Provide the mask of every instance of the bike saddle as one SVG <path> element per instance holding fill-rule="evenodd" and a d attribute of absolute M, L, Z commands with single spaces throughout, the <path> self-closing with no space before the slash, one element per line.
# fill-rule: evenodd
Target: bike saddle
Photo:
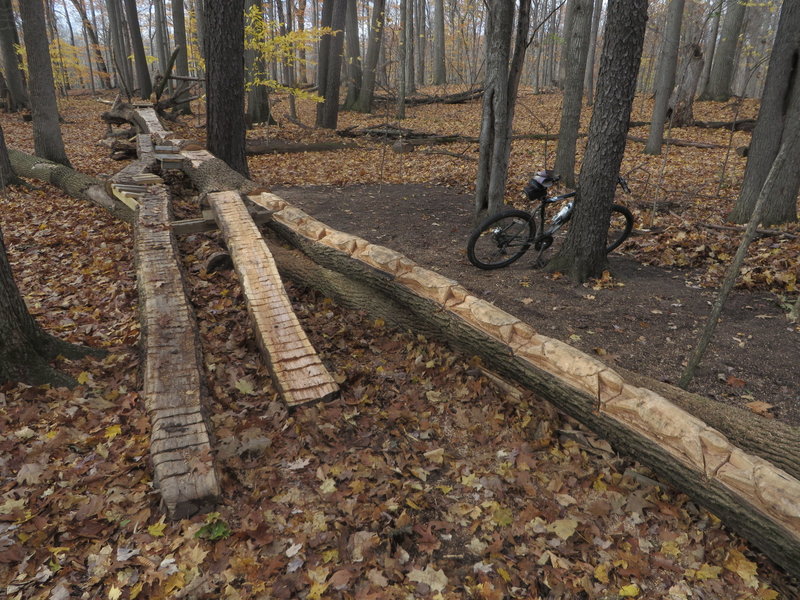
<path fill-rule="evenodd" d="M 560 178 L 551 169 L 538 172 L 533 176 L 525 187 L 524 192 L 527 198 L 532 201 L 545 197 L 548 188 L 555 184 Z"/>

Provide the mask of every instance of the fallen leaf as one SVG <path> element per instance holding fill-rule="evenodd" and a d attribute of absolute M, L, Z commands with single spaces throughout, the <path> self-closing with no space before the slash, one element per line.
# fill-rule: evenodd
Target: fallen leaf
<path fill-rule="evenodd" d="M 634 583 L 621 587 L 618 593 L 620 597 L 635 597 L 639 595 L 640 589 L 638 585 Z"/>
<path fill-rule="evenodd" d="M 432 565 L 428 564 L 424 570 L 414 569 L 409 572 L 407 578 L 412 581 L 428 585 L 433 592 L 442 592 L 449 581 L 443 570 L 436 570 Z"/>
<path fill-rule="evenodd" d="M 578 525 L 578 521 L 574 519 L 561 519 L 553 522 L 547 526 L 547 530 L 552 533 L 555 533 L 561 540 L 566 540 L 573 535 Z"/>

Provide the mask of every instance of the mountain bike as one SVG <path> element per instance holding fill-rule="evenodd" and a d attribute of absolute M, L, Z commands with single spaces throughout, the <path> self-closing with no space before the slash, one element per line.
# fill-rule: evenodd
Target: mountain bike
<path fill-rule="evenodd" d="M 576 191 L 556 196 L 548 196 L 548 190 L 561 179 L 550 170 L 537 172 L 524 189 L 524 194 L 530 202 L 539 201 L 530 212 L 516 209 L 507 209 L 487 218 L 472 232 L 468 240 L 467 253 L 470 263 L 479 268 L 489 270 L 505 267 L 516 261 L 532 247 L 539 252 L 535 263 L 540 266 L 544 264 L 543 255 L 548 249 L 559 246 L 566 236 L 565 226 L 569 223 L 575 208 Z M 627 208 L 618 204 L 612 204 L 611 219 L 607 237 L 606 252 L 611 252 L 622 244 L 630 234 L 633 224 L 633 216 Z M 567 201 L 548 221 L 546 207 Z M 631 192 L 626 182 L 620 175 L 618 183 L 626 193 Z"/>

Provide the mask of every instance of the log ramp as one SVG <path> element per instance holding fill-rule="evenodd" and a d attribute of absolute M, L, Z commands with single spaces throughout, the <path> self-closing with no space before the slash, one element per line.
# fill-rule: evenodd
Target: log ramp
<path fill-rule="evenodd" d="M 800 480 L 768 461 L 738 447 L 723 434 L 653 391 L 630 383 L 620 373 L 593 358 L 557 340 L 540 335 L 532 326 L 476 297 L 454 281 L 423 268 L 401 254 L 352 235 L 334 230 L 274 195 L 262 193 L 248 198 L 273 213 L 269 227 L 301 252 L 273 250 L 281 268 L 288 274 L 349 306 L 381 314 L 387 321 L 436 334 L 455 346 L 480 356 L 488 366 L 543 397 L 611 442 L 617 448 L 653 469 L 666 481 L 695 498 L 791 574 L 800 576 Z"/>
<path fill-rule="evenodd" d="M 235 192 L 210 193 L 207 198 L 226 243 L 243 290 L 249 315 L 254 324 L 258 344 L 266 360 L 274 383 L 288 406 L 292 407 L 309 402 L 329 399 L 338 394 L 339 388 L 321 361 L 302 328 L 283 286 L 274 259 L 239 194 Z"/>

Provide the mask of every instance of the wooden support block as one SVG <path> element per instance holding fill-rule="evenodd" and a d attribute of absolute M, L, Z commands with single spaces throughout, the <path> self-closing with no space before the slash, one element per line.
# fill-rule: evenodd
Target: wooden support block
<path fill-rule="evenodd" d="M 165 508 L 171 518 L 183 518 L 212 508 L 219 498 L 220 492 L 210 441 L 210 429 L 205 415 L 200 344 L 193 311 L 185 295 L 175 238 L 169 226 L 169 195 L 163 186 L 129 186 L 113 184 L 115 192 L 127 197 L 123 188 L 140 187 L 144 192 L 139 197 L 140 206 L 135 224 L 135 247 L 141 316 L 144 363 L 143 394 L 152 429 L 151 457 L 154 470 L 154 482 L 161 494 Z"/>
<path fill-rule="evenodd" d="M 266 360 L 276 386 L 289 407 L 309 402 L 328 399 L 338 394 L 339 388 L 321 361 L 302 328 L 287 296 L 272 256 L 239 194 L 234 191 L 209 194 L 208 199 L 226 242 L 242 286 L 250 316 L 255 326 L 257 340 Z"/>
<path fill-rule="evenodd" d="M 216 221 L 213 217 L 213 212 L 209 212 L 209 216 L 206 218 L 189 219 L 171 222 L 172 229 L 175 235 L 186 235 L 217 230 L 219 228 Z M 253 220 L 256 225 L 261 225 L 270 221 L 273 213 L 263 210 L 257 210 L 250 213 Z"/>

